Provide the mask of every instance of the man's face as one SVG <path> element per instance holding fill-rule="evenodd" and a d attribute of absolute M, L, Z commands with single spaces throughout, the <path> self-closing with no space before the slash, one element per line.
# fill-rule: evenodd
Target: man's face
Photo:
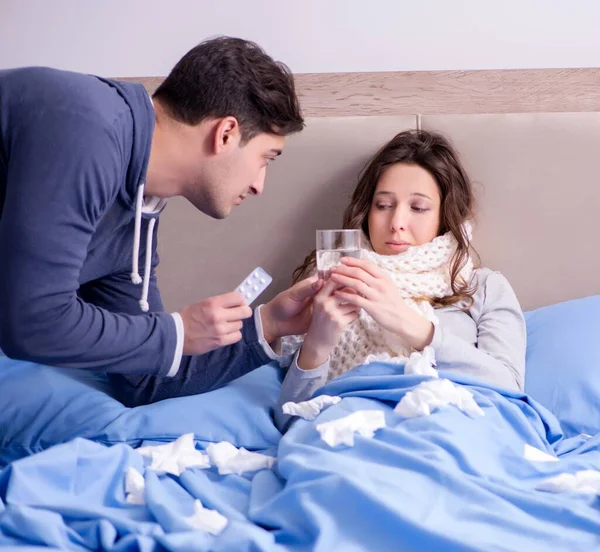
<path fill-rule="evenodd" d="M 223 139 L 223 147 L 217 147 L 211 160 L 209 168 L 201 167 L 193 185 L 189 187 L 186 198 L 200 210 L 213 218 L 222 219 L 229 215 L 233 207 L 239 205 L 249 195 L 259 195 L 263 192 L 266 170 L 267 166 L 281 154 L 284 146 L 285 138 L 274 134 L 259 133 L 243 145 L 239 139 L 239 134 Z"/>

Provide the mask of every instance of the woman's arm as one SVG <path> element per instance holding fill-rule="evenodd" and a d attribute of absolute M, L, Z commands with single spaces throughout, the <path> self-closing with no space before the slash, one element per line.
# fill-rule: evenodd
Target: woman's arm
<path fill-rule="evenodd" d="M 298 358 L 300 354 L 300 349 L 296 354 L 288 371 L 284 380 L 277 403 L 275 407 L 274 417 L 276 425 L 282 433 L 287 429 L 292 417 L 283 413 L 282 406 L 287 402 L 302 402 L 310 399 L 317 389 L 321 387 L 326 383 L 329 370 L 329 360 L 317 367 L 313 369 L 304 370 L 298 366 Z"/>
<path fill-rule="evenodd" d="M 477 324 L 477 347 L 452 332 L 452 316 L 462 316 L 462 312 L 449 313 L 445 315 L 435 330 L 431 345 L 434 349 L 438 369 L 454 369 L 502 387 L 517 390 L 523 390 L 525 373 L 526 337 L 526 327 L 523 313 L 513 289 L 505 277 L 501 273 L 490 272 L 486 279 L 481 278 L 472 308 Z"/>
<path fill-rule="evenodd" d="M 453 316 L 465 316 L 461 311 L 443 312 L 445 322 L 436 327 L 406 304 L 397 292 L 393 283 L 383 271 L 368 261 L 357 259 L 342 259 L 343 266 L 332 269 L 331 279 L 356 292 L 352 295 L 345 290 L 335 292 L 340 298 L 367 311 L 381 327 L 398 336 L 413 349 L 420 350 L 429 344 L 434 348 L 438 368 L 454 369 L 506 388 L 522 390 L 524 383 L 526 336 L 524 316 L 514 291 L 504 276 L 484 268 L 478 272 L 479 284 L 471 311 L 477 323 L 477 347 L 453 332 Z"/>
<path fill-rule="evenodd" d="M 288 401 L 301 402 L 310 399 L 313 393 L 325 383 L 329 369 L 329 356 L 346 327 L 358 317 L 358 309 L 350 305 L 345 305 L 334 296 L 334 292 L 339 286 L 329 279 L 323 286 L 314 299 L 311 322 L 301 347 L 296 354 L 284 381 L 278 402 L 275 408 L 275 422 L 282 433 L 289 423 L 290 417 L 283 414 L 281 407 Z"/>

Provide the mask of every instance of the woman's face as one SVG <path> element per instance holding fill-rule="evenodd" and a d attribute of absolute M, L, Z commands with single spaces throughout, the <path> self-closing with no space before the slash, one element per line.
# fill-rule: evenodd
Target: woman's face
<path fill-rule="evenodd" d="M 441 196 L 436 182 L 429 172 L 418 165 L 402 163 L 398 163 L 388 168 L 379 179 L 368 215 L 368 225 L 371 244 L 375 252 L 382 255 L 394 255 L 404 252 L 410 247 L 428 243 L 438 235 L 440 223 L 440 214 Z"/>

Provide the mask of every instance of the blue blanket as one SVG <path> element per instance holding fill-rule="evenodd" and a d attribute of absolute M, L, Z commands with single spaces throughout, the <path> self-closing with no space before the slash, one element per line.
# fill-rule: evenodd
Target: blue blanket
<path fill-rule="evenodd" d="M 429 416 L 405 419 L 392 411 L 397 402 L 426 378 L 402 374 L 398 366 L 377 364 L 355 369 L 321 389 L 319 393 L 342 396 L 344 400 L 322 412 L 315 421 L 297 420 L 271 453 L 277 454 L 276 468 L 243 475 L 219 475 L 215 469 L 190 469 L 178 477 L 145 471 L 143 459 L 127 443 L 109 446 L 80 438 L 14 462 L 0 472 L 0 544 L 73 550 L 164 550 L 266 551 L 281 550 L 316 551 L 427 551 L 523 550 L 586 551 L 600 548 L 600 502 L 595 495 L 555 494 L 535 490 L 536 483 L 560 473 L 600 468 L 600 436 L 564 439 L 555 417 L 526 396 L 484 386 L 463 376 L 448 374 L 449 379 L 468 388 L 486 415 L 472 418 L 453 406 L 441 408 Z M 315 425 L 364 409 L 384 410 L 387 426 L 370 438 L 357 436 L 354 447 L 330 447 L 321 440 Z M 194 498 L 230 519 L 227 528 L 217 537 L 190 528 L 184 518 L 192 515 Z M 129 465 L 146 474 L 146 505 L 130 505 L 125 502 L 124 477 Z M 559 457 L 561 461 L 550 463 L 533 462 L 524 458 L 525 443 Z"/>

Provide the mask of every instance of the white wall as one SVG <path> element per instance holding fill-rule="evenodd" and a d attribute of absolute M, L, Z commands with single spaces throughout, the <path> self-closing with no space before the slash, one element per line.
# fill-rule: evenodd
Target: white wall
<path fill-rule="evenodd" d="M 144 76 L 165 75 L 183 53 L 204 38 L 218 34 L 228 34 L 256 40 L 273 56 L 284 61 L 296 72 L 372 71 L 454 69 L 567 67 L 600 66 L 600 0 L 406 0 L 0 0 L 0 68 L 24 65 L 46 65 L 110 76 Z"/>

